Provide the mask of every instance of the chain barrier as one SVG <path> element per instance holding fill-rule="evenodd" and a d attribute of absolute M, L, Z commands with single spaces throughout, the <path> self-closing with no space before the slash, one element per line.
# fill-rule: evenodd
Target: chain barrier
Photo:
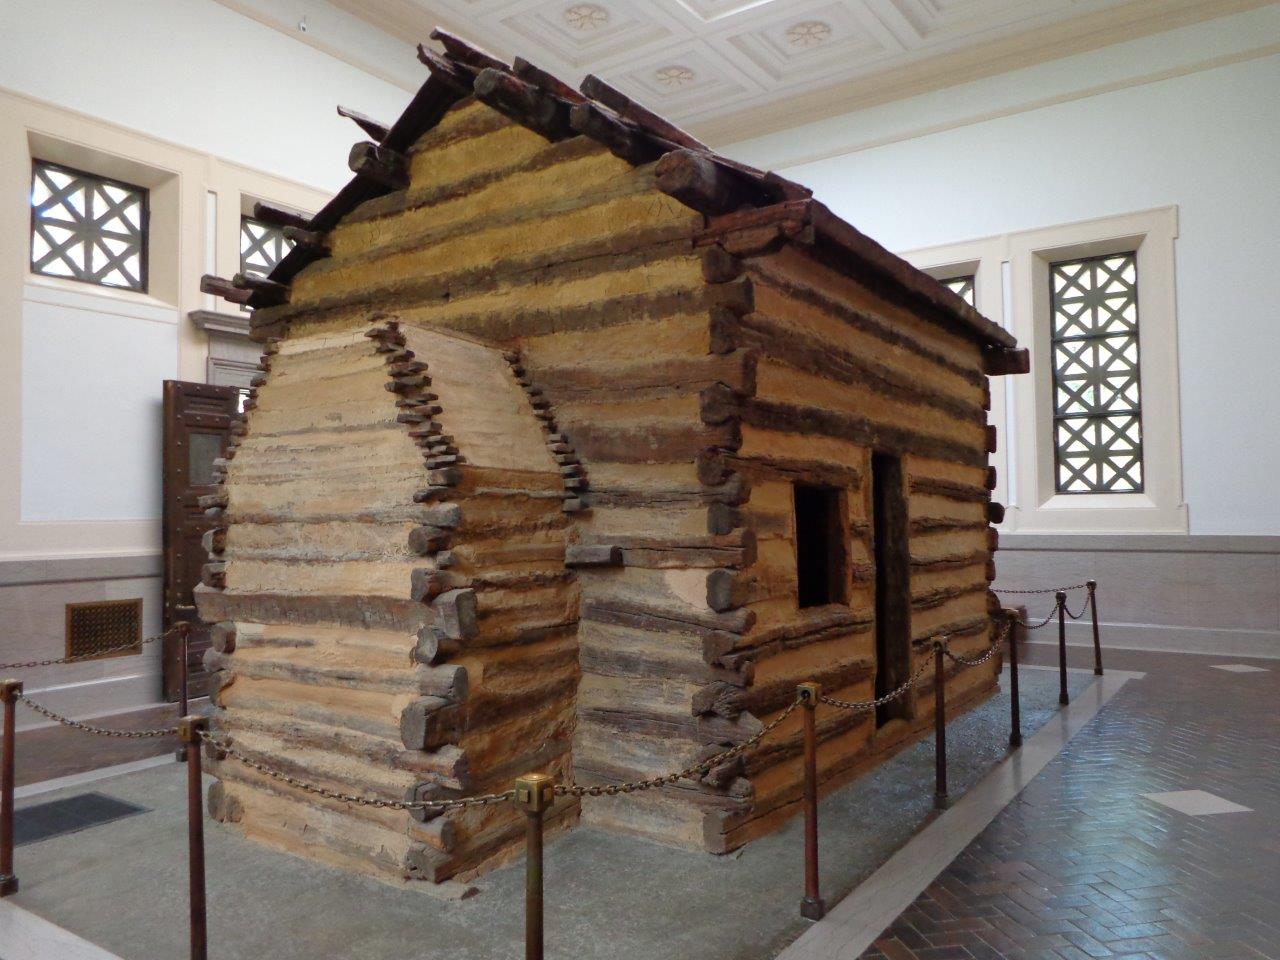
<path fill-rule="evenodd" d="M 440 800 L 392 800 L 359 794 L 350 794 L 313 784 L 278 770 L 242 752 L 226 740 L 220 739 L 208 731 L 199 731 L 200 739 L 222 757 L 228 757 L 266 776 L 303 791 L 332 801 L 382 809 L 434 811 L 439 812 L 511 801 L 515 795 L 515 790 Z M 736 759 L 755 747 L 790 717 L 802 702 L 798 695 L 775 718 L 746 740 L 678 771 L 647 779 L 604 785 L 556 784 L 554 791 L 556 796 L 595 797 L 641 792 L 688 779 L 700 779 L 715 768 Z M 93 735 L 126 739 L 143 739 L 173 736 L 178 733 L 178 726 L 133 731 L 113 730 L 76 721 L 56 713 L 21 694 L 17 699 L 39 714 L 58 723 Z M 874 710 L 904 695 L 922 679 L 932 664 L 927 657 L 900 686 L 880 697 L 863 701 L 848 701 L 820 694 L 817 701 L 831 707 L 854 711 Z M 951 635 L 943 634 L 931 638 L 953 662 L 966 667 L 978 666 L 994 657 L 1008 636 L 1009 625 L 1007 621 L 996 638 L 980 656 L 968 659 L 950 651 Z M 136 646 L 135 642 L 81 656 L 0 665 L 0 669 L 68 663 L 91 658 L 116 650 Z M 1054 618 L 1060 605 L 1056 604 L 1047 616 L 1036 624 L 1020 621 L 1029 631 L 1045 626 Z M 173 633 L 172 629 L 163 634 L 142 639 L 143 644 L 164 639 Z M 1062 604 L 1067 614 L 1078 620 L 1090 608 L 1088 599 L 1080 614 L 1074 614 Z M 1055 593 L 1059 590 L 1024 590 L 1007 593 Z M 1073 590 L 1087 585 L 1081 584 L 1062 590 Z"/>
<path fill-rule="evenodd" d="M 993 657 L 1007 638 L 1010 626 L 1007 620 L 995 639 L 984 652 L 974 658 L 967 658 L 951 652 L 948 645 L 944 643 L 943 650 L 945 656 L 961 666 L 972 667 L 983 664 Z"/>
<path fill-rule="evenodd" d="M 207 744 L 221 754 L 232 758 L 244 765 L 276 780 L 304 791 L 330 800 L 357 805 L 384 809 L 438 811 L 488 805 L 512 800 L 515 792 L 511 789 L 506 792 L 440 800 L 424 800 L 416 801 L 394 800 L 344 793 L 313 784 L 274 769 L 243 753 L 224 740 L 220 740 L 208 731 L 200 731 L 199 736 Z"/>
<path fill-rule="evenodd" d="M 919 681 L 924 674 L 932 665 L 932 661 L 926 658 L 911 676 L 902 684 L 890 692 L 876 699 L 865 701 L 846 701 L 824 695 L 819 695 L 819 702 L 842 709 L 855 711 L 872 710 L 884 705 L 904 694 Z"/>
<path fill-rule="evenodd" d="M 1065 602 L 1062 603 L 1062 607 L 1067 616 L 1074 620 L 1079 620 L 1087 613 L 1092 602 L 1092 594 L 1086 600 L 1084 604 L 1081 608 L 1079 614 L 1074 614 Z"/>
<path fill-rule="evenodd" d="M 1022 595 L 1053 594 L 1059 592 L 1066 592 L 1081 589 L 1085 589 L 1089 586 L 1087 582 L 1074 585 L 1053 588 L 1037 589 L 998 589 L 993 591 L 999 594 L 1015 594 Z"/>
<path fill-rule="evenodd" d="M 76 721 L 56 713 L 23 695 L 18 695 L 16 699 L 37 713 L 60 724 L 94 735 L 122 739 L 146 739 L 177 735 L 178 729 L 176 725 L 172 727 L 129 731 L 107 729 Z"/>
<path fill-rule="evenodd" d="M 1056 615 L 1058 610 L 1058 605 L 1056 602 L 1049 613 L 1042 619 L 1034 624 L 1021 620 L 1017 621 L 1020 625 L 1025 627 L 1028 631 L 1042 628 L 1050 623 Z"/>
<path fill-rule="evenodd" d="M 185 716 L 176 726 L 157 729 L 115 730 L 80 722 L 61 715 L 23 695 L 20 679 L 0 682 L 0 700 L 5 706 L 0 778 L 0 898 L 16 892 L 18 879 L 13 869 L 14 706 L 20 703 L 53 722 L 93 735 L 125 739 L 145 739 L 178 736 L 187 768 L 187 806 L 191 956 L 196 960 L 207 958 L 202 757 L 206 748 L 220 760 L 232 760 L 268 778 L 329 801 L 371 808 L 436 813 L 512 802 L 525 816 L 525 960 L 541 960 L 544 956 L 543 849 L 546 812 L 557 796 L 586 797 L 614 796 L 660 788 L 687 779 L 699 781 L 757 747 L 803 706 L 801 733 L 804 768 L 804 845 L 805 894 L 800 915 L 817 921 L 826 913 L 819 887 L 818 852 L 818 763 L 817 704 L 853 711 L 871 711 L 909 693 L 933 666 L 936 672 L 934 713 L 936 774 L 934 797 L 938 809 L 947 807 L 946 716 L 946 673 L 943 660 L 950 659 L 960 669 L 979 666 L 996 656 L 1016 624 L 1033 631 L 1066 614 L 1077 621 L 1092 609 L 1097 674 L 1102 675 L 1095 596 L 1090 582 L 1090 593 L 1078 615 L 1068 608 L 1064 591 L 1078 589 L 1007 591 L 1026 594 L 1057 593 L 1053 610 L 1035 625 L 1005 613 L 991 643 L 980 653 L 967 658 L 951 651 L 952 634 L 939 633 L 925 639 L 933 649 L 902 684 L 882 696 L 863 701 L 848 701 L 823 695 L 817 683 L 798 684 L 795 696 L 751 737 L 680 770 L 651 778 L 604 785 L 580 786 L 570 781 L 558 785 L 551 775 L 535 773 L 519 777 L 510 789 L 501 792 L 439 799 L 395 800 L 331 789 L 278 770 L 211 732 L 206 717 Z M 1016 644 L 1010 644 L 1012 747 L 1020 746 Z M 70 663 L 137 646 L 137 641 L 78 656 L 0 665 L 2 669 Z M 1067 704 L 1065 642 L 1060 632 L 1061 704 Z M 142 645 L 167 638 L 178 627 L 141 641 Z M 187 711 L 186 679 L 183 675 L 182 711 Z"/>
<path fill-rule="evenodd" d="M 555 791 L 556 796 L 595 797 L 603 795 L 611 796 L 647 790 L 685 779 L 698 779 L 716 767 L 735 759 L 757 745 L 792 714 L 802 702 L 797 695 L 778 716 L 749 739 L 680 771 L 648 779 L 601 786 L 557 785 Z"/>
<path fill-rule="evenodd" d="M 166 639 L 177 630 L 175 626 L 161 634 L 127 642 L 99 649 L 88 653 L 65 657 L 31 661 L 0 664 L 0 670 L 21 669 L 73 663 L 100 658 L 109 654 L 142 646 L 158 641 Z"/>

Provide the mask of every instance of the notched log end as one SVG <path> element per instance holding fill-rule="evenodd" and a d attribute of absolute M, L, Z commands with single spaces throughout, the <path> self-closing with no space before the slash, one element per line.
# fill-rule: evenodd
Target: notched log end
<path fill-rule="evenodd" d="M 1015 348 L 1009 349 L 989 348 L 983 351 L 983 372 L 989 376 L 1012 375 L 1026 374 L 1030 372 L 1030 357 L 1028 348 Z"/>
<path fill-rule="evenodd" d="M 565 566 L 572 568 L 595 567 L 620 567 L 624 565 L 623 553 L 620 546 L 606 544 L 577 544 L 566 547 L 565 554 Z"/>

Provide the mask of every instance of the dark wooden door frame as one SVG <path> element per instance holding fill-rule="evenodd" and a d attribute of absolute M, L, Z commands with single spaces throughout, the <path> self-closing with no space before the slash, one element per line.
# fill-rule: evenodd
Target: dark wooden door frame
<path fill-rule="evenodd" d="M 871 457 L 873 552 L 875 571 L 876 655 L 875 697 L 881 698 L 906 681 L 910 673 L 912 651 L 909 523 L 906 479 L 901 455 L 876 452 Z M 876 709 L 877 726 L 897 718 L 909 718 L 914 712 L 913 697 L 909 694 Z"/>
<path fill-rule="evenodd" d="M 162 463 L 163 622 L 166 630 L 181 621 L 194 624 L 188 643 L 189 696 L 196 697 L 208 694 L 208 679 L 203 669 L 203 655 L 209 644 L 208 626 L 200 623 L 195 609 L 193 592 L 206 557 L 201 537 L 213 524 L 199 507 L 198 497 L 217 491 L 211 472 L 213 459 L 224 454 L 230 429 L 237 416 L 240 391 L 236 387 L 168 380 L 163 383 L 163 415 L 164 425 Z M 175 702 L 180 696 L 181 649 L 177 640 L 165 640 L 162 659 L 164 697 Z"/>

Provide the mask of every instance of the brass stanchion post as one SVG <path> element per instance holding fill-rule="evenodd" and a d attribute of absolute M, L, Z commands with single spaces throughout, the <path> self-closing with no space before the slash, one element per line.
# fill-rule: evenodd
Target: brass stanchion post
<path fill-rule="evenodd" d="M 1020 709 L 1018 655 L 1018 633 L 1021 623 L 1021 618 L 1017 609 L 1007 608 L 1004 611 L 1007 626 L 1009 654 L 1011 730 L 1009 743 L 1013 749 L 1022 746 L 1022 737 L 1020 725 Z"/>
<path fill-rule="evenodd" d="M 935 677 L 934 682 L 935 706 L 935 795 L 934 804 L 936 809 L 945 809 L 948 804 L 946 740 L 944 643 L 940 640 L 934 640 Z"/>
<path fill-rule="evenodd" d="M 1059 650 L 1059 663 L 1060 685 L 1059 701 L 1060 705 L 1068 705 L 1070 701 L 1067 682 L 1067 657 L 1065 623 L 1066 593 L 1058 590 L 1055 595 L 1057 605 Z"/>
<path fill-rule="evenodd" d="M 817 771 L 816 709 L 821 691 L 820 684 L 810 682 L 798 685 L 797 693 L 803 712 L 804 772 L 804 877 L 805 891 L 800 910 L 802 916 L 811 920 L 820 920 L 825 914 L 825 904 L 820 895 L 818 864 L 818 794 Z"/>
<path fill-rule="evenodd" d="M 204 849 L 201 747 L 201 733 L 207 730 L 208 718 L 199 716 L 185 716 L 178 722 L 179 739 L 185 746 L 187 769 L 188 792 L 189 888 L 190 923 L 190 960 L 207 960 L 207 926 Z"/>
<path fill-rule="evenodd" d="M 1095 661 L 1094 673 L 1098 676 L 1103 676 L 1103 668 L 1100 641 L 1099 618 L 1097 607 L 1097 582 L 1091 579 L 1086 582 L 1088 593 L 1088 603 L 1091 611 L 1092 627 Z"/>
<path fill-rule="evenodd" d="M 516 780 L 514 802 L 527 816 L 526 848 L 525 960 L 544 960 L 543 841 L 545 812 L 554 802 L 554 778 L 544 774 L 528 774 Z"/>
<path fill-rule="evenodd" d="M 0 897 L 5 897 L 17 892 L 19 885 L 14 866 L 14 815 L 16 728 L 16 703 L 23 690 L 23 682 L 15 679 L 0 681 L 0 700 L 3 704 L 3 731 L 0 749 Z"/>

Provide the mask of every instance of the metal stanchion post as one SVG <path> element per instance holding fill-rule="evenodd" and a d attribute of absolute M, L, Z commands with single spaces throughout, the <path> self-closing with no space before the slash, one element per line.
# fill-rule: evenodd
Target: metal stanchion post
<path fill-rule="evenodd" d="M 818 864 L 818 807 L 816 709 L 821 691 L 820 684 L 810 682 L 798 685 L 797 691 L 803 713 L 804 770 L 804 875 L 805 891 L 800 910 L 802 916 L 811 920 L 820 920 L 825 914 L 825 904 L 820 895 Z"/>
<path fill-rule="evenodd" d="M 180 664 L 180 717 L 189 716 L 189 645 L 190 623 L 184 623 L 179 628 Z"/>
<path fill-rule="evenodd" d="M 554 800 L 554 777 L 542 774 L 528 774 L 516 780 L 514 802 L 527 816 L 526 847 L 525 960 L 544 960 L 543 890 L 543 851 L 544 817 Z"/>
<path fill-rule="evenodd" d="M 3 704 L 3 731 L 0 749 L 0 897 L 5 897 L 17 892 L 19 885 L 14 866 L 14 814 L 16 727 L 16 703 L 23 690 L 23 684 L 21 680 L 9 679 L 0 682 L 0 700 Z"/>
<path fill-rule="evenodd" d="M 934 683 L 935 705 L 935 799 L 934 804 L 937 809 L 944 809 L 948 806 L 946 739 L 944 642 L 940 640 L 934 640 L 935 673 Z"/>
<path fill-rule="evenodd" d="M 1022 737 L 1020 723 L 1020 709 L 1018 655 L 1018 632 L 1021 619 L 1018 610 L 1007 607 L 1004 611 L 1007 626 L 1009 654 L 1011 729 L 1009 742 L 1012 749 L 1022 746 Z"/>
<path fill-rule="evenodd" d="M 190 927 L 190 960 L 207 960 L 207 932 L 205 879 L 201 747 L 201 733 L 207 730 L 208 718 L 199 716 L 185 716 L 178 722 L 179 737 L 185 748 L 187 766 L 188 796 L 189 884 Z"/>
<path fill-rule="evenodd" d="M 1091 579 L 1086 582 L 1088 593 L 1088 602 L 1091 613 L 1095 662 L 1094 673 L 1098 676 L 1103 676 L 1103 668 L 1100 642 L 1099 619 L 1097 607 L 1097 582 Z"/>
<path fill-rule="evenodd" d="M 1059 701 L 1060 705 L 1068 705 L 1070 701 L 1067 682 L 1067 657 L 1065 623 L 1066 593 L 1058 590 L 1055 594 L 1057 606 L 1059 645 L 1059 662 L 1060 686 Z"/>
<path fill-rule="evenodd" d="M 189 666 L 188 662 L 189 650 L 188 640 L 190 629 L 190 623 L 184 622 L 177 625 L 179 670 L 179 716 L 180 720 L 188 716 L 189 712 L 188 694 L 189 674 Z M 188 757 L 187 750 L 183 747 L 179 747 L 175 755 L 178 762 L 186 762 Z"/>

